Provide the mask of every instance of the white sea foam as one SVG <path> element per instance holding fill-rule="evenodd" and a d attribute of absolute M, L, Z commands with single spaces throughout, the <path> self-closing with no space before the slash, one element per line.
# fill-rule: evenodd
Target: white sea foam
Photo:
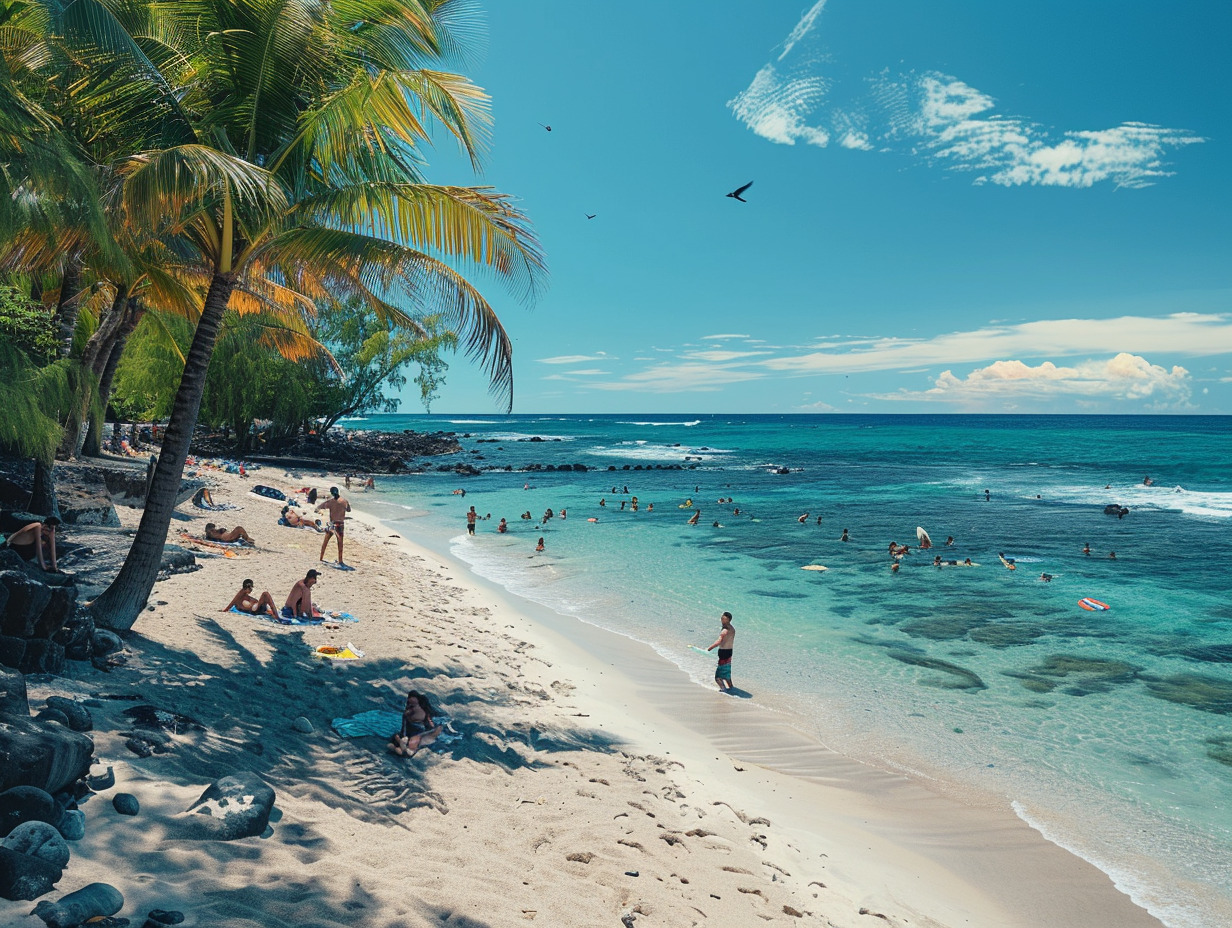
<path fill-rule="evenodd" d="M 492 440 L 508 442 L 523 441 L 528 441 L 532 438 L 540 438 L 545 443 L 557 441 L 563 442 L 576 440 L 576 436 L 566 435 L 543 435 L 532 433 L 510 432 L 493 432 L 482 437 Z"/>
<path fill-rule="evenodd" d="M 696 420 L 687 422 L 673 421 L 623 421 L 616 424 L 625 425 L 644 426 L 653 427 L 678 426 L 685 427 L 693 427 L 701 424 L 701 420 Z"/>
<path fill-rule="evenodd" d="M 683 462 L 687 458 L 693 462 L 711 460 L 716 451 L 704 452 L 694 449 L 639 440 L 634 442 L 627 442 L 614 446 L 597 446 L 586 451 L 587 454 L 603 457 L 611 457 L 639 461 L 664 461 Z"/>
<path fill-rule="evenodd" d="M 1115 866 L 1059 834 L 1057 830 L 1031 815 L 1020 801 L 1012 799 L 1011 808 L 1020 819 L 1047 840 L 1089 863 L 1109 876 L 1116 888 L 1127 895 L 1132 901 L 1171 928 L 1217 928 L 1217 923 L 1203 907 L 1190 898 L 1160 899 L 1160 888 L 1128 868 Z"/>
<path fill-rule="evenodd" d="M 1191 491 L 1180 487 L 1146 486 L 1140 484 L 1127 486 L 1114 486 L 1108 489 L 1101 487 L 1066 485 L 1049 487 L 1048 500 L 1102 506 L 1114 503 L 1134 509 L 1180 512 L 1187 515 L 1215 519 L 1232 519 L 1232 492 L 1204 491 Z"/>

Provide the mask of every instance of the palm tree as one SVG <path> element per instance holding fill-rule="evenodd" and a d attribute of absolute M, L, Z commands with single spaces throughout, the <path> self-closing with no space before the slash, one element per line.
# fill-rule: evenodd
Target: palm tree
<path fill-rule="evenodd" d="M 545 268 L 526 219 L 505 196 L 482 187 L 441 187 L 424 183 L 418 168 L 428 119 L 443 125 L 477 164 L 487 125 L 486 95 L 463 77 L 425 68 L 461 47 L 452 28 L 461 7 L 452 0 L 315 0 L 187 0 L 144 7 L 147 33 L 180 43 L 173 61 L 184 84 L 174 87 L 130 39 L 126 44 L 115 12 L 131 12 L 132 0 L 72 0 L 68 12 L 79 14 L 65 36 L 80 59 L 125 75 L 78 89 L 78 105 L 123 113 L 156 109 L 185 141 L 141 151 L 115 163 L 124 223 L 169 241 L 208 283 L 138 533 L 120 575 L 93 604 L 96 622 L 118 629 L 130 628 L 145 603 L 156 577 L 219 326 L 236 289 L 249 288 L 284 307 L 302 300 L 351 299 L 382 317 L 417 330 L 415 311 L 440 312 L 488 373 L 494 388 L 512 404 L 511 344 L 494 310 L 451 261 L 486 270 L 532 298 Z"/>

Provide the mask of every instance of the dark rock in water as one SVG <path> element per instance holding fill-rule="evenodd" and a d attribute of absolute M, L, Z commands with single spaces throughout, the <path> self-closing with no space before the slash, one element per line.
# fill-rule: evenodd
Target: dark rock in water
<path fill-rule="evenodd" d="M 140 809 L 139 803 L 136 797 L 128 793 L 117 793 L 113 798 L 113 806 L 119 814 L 130 816 L 134 816 L 138 814 Z"/>
<path fill-rule="evenodd" d="M 88 921 L 112 916 L 122 908 L 124 903 L 123 895 L 115 888 L 106 883 L 93 883 L 63 897 L 56 903 L 45 901 L 39 903 L 31 914 L 41 918 L 49 928 L 74 928 Z"/>
<path fill-rule="evenodd" d="M 36 821 L 28 821 L 14 829 L 3 841 L 2 846 L 18 853 L 36 857 L 59 869 L 65 868 L 69 862 L 70 854 L 69 848 L 56 828 L 44 822 Z"/>
<path fill-rule="evenodd" d="M 0 715 L 6 715 L 29 716 L 29 707 L 26 685 L 24 675 L 19 672 L 0 667 Z"/>
<path fill-rule="evenodd" d="M 62 876 L 62 869 L 34 856 L 19 853 L 4 847 L 0 847 L 0 897 L 11 901 L 32 900 L 50 891 Z"/>
<path fill-rule="evenodd" d="M 996 648 L 1004 648 L 1027 645 L 1046 633 L 1045 629 L 1027 623 L 1007 622 L 1005 623 L 992 623 L 970 630 L 969 639 Z"/>
<path fill-rule="evenodd" d="M 80 703 L 74 700 L 58 696 L 51 696 L 46 701 L 47 706 L 51 709 L 61 712 L 67 717 L 69 727 L 74 731 L 82 732 L 92 730 L 93 726 L 91 713 Z"/>
<path fill-rule="evenodd" d="M 42 789 L 27 784 L 6 790 L 0 794 L 0 836 L 6 836 L 21 824 L 32 821 L 52 824 L 58 821 L 61 814 L 52 796 Z"/>
<path fill-rule="evenodd" d="M 892 650 L 887 653 L 894 659 L 907 664 L 946 673 L 956 678 L 952 680 L 922 681 L 927 685 L 950 689 L 977 690 L 984 690 L 987 686 L 980 677 L 972 671 L 942 660 L 900 650 Z"/>
<path fill-rule="evenodd" d="M 184 921 L 185 917 L 181 911 L 154 909 L 149 912 L 147 920 L 143 928 L 164 928 L 164 926 L 172 926 L 180 924 Z"/>
<path fill-rule="evenodd" d="M 261 835 L 266 829 L 275 799 L 275 791 L 252 772 L 242 771 L 215 781 L 187 811 L 182 819 L 185 837 L 207 840 L 233 840 Z"/>
<path fill-rule="evenodd" d="M 1215 736 L 1206 740 L 1208 757 L 1232 768 L 1232 736 Z"/>
<path fill-rule="evenodd" d="M 0 765 L 0 790 L 21 785 L 35 786 L 50 792 L 57 792 L 84 775 L 88 769 L 94 748 L 93 742 L 89 737 L 55 725 L 44 725 L 32 719 L 13 715 L 2 715 L 0 721 L 0 757 L 5 759 Z"/>
<path fill-rule="evenodd" d="M 900 629 L 908 635 L 933 640 L 951 640 L 964 638 L 969 632 L 985 624 L 985 619 L 976 616 L 944 615 L 915 620 L 901 624 Z"/>
<path fill-rule="evenodd" d="M 77 809 L 70 809 L 63 813 L 56 829 L 66 841 L 78 841 L 85 837 L 85 820 L 84 813 Z"/>
<path fill-rule="evenodd" d="M 1221 643 L 1187 649 L 1180 652 L 1181 656 L 1192 660 L 1213 663 L 1232 663 L 1232 644 Z"/>
<path fill-rule="evenodd" d="M 103 774 L 91 775 L 86 778 L 86 782 L 90 789 L 96 792 L 102 792 L 114 786 L 116 781 L 113 768 L 109 765 Z"/>
<path fill-rule="evenodd" d="M 1128 683 L 1136 679 L 1142 668 L 1122 661 L 1107 659 L 1082 657 L 1074 655 L 1053 655 L 1046 658 L 1038 665 L 1031 669 L 1032 674 L 1065 679 L 1072 677 L 1082 678 L 1079 682 Z"/>
<path fill-rule="evenodd" d="M 148 705 L 139 705 L 126 710 L 123 714 L 132 719 L 135 727 L 156 732 L 169 732 L 177 734 L 192 731 L 205 731 L 204 726 L 190 717 Z M 160 743 L 165 743 L 166 739 L 158 739 Z"/>
<path fill-rule="evenodd" d="M 1148 692 L 1154 697 L 1187 706 L 1201 711 L 1223 715 L 1232 715 L 1232 683 L 1219 678 L 1198 674 L 1177 674 L 1161 678 L 1145 678 Z"/>
<path fill-rule="evenodd" d="M 44 722 L 45 721 L 53 721 L 67 728 L 70 728 L 68 716 L 58 710 L 49 708 L 41 711 L 35 716 L 36 721 Z"/>

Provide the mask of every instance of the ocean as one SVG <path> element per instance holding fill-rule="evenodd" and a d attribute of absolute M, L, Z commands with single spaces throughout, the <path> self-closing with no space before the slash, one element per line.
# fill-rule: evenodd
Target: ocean
<path fill-rule="evenodd" d="M 485 470 L 479 477 L 437 472 L 378 479 L 379 512 L 400 531 L 516 594 L 569 616 L 648 643 L 704 686 L 712 686 L 713 657 L 692 650 L 716 639 L 720 611 L 732 611 L 738 633 L 733 679 L 756 702 L 790 708 L 827 746 L 1005 806 L 1048 837 L 1107 871 L 1119 887 L 1174 928 L 1226 926 L 1232 909 L 1232 592 L 1226 556 L 1232 519 L 1232 420 L 1226 417 L 777 415 L 749 416 L 390 416 L 341 423 L 344 427 L 455 431 L 466 451 L 436 464 L 468 463 Z M 466 535 L 464 513 L 473 504 L 481 518 L 475 536 Z M 912 546 L 893 573 L 890 542 Z M 917 526 L 931 535 L 932 550 L 917 549 Z M 540 521 L 547 507 L 568 517 Z M 1109 608 L 1088 612 L 1084 598 Z"/>

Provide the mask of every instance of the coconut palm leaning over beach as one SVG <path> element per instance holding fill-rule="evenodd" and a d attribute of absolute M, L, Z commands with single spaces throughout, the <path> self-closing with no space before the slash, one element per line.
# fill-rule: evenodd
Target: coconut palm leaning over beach
<path fill-rule="evenodd" d="M 201 294 L 201 308 L 141 523 L 122 571 L 92 606 L 97 623 L 129 629 L 144 606 L 156 577 L 219 326 L 234 294 L 254 291 L 277 306 L 310 308 L 317 301 L 346 299 L 414 331 L 421 313 L 440 312 L 510 406 L 512 399 L 511 344 L 491 305 L 451 262 L 490 272 L 528 301 L 544 275 L 543 261 L 526 219 L 505 196 L 487 188 L 428 185 L 419 173 L 430 119 L 447 129 L 477 166 L 487 133 L 487 97 L 464 77 L 424 67 L 457 57 L 467 31 L 466 7 L 450 0 L 348 0 L 344 3 L 279 0 L 182 0 L 173 4 L 102 0 L 44 1 L 57 14 L 65 51 L 86 74 L 72 89 L 76 108 L 102 122 L 132 118 L 144 127 L 132 135 L 148 143 L 150 121 L 156 119 L 160 146 L 134 148 L 105 166 L 119 181 L 113 204 L 125 227 L 144 229 L 176 256 L 174 271 L 185 286 Z"/>

